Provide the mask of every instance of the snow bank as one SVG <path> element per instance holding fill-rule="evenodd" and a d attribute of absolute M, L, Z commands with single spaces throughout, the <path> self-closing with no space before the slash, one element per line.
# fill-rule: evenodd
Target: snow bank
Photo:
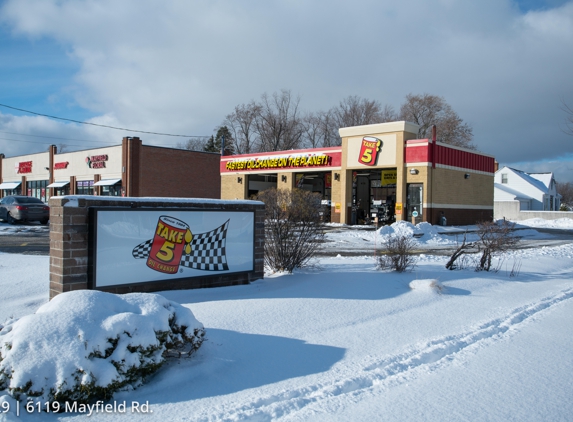
<path fill-rule="evenodd" d="M 19 399 L 32 398 L 38 400 L 87 402 L 94 399 L 110 399 L 115 391 L 137 387 L 144 382 L 145 377 L 158 370 L 171 350 L 182 350 L 189 353 L 199 348 L 203 340 L 204 329 L 190 310 L 157 294 L 132 293 L 121 296 L 97 291 L 83 290 L 60 294 L 50 302 L 40 307 L 35 314 L 7 321 L 4 326 L 0 325 L 0 389 Z"/>
<path fill-rule="evenodd" d="M 408 222 L 404 221 L 399 221 L 388 226 L 383 226 L 378 230 L 378 234 L 382 236 L 390 236 L 394 235 L 399 236 L 407 236 L 422 235 L 423 233 L 420 228 Z"/>
<path fill-rule="evenodd" d="M 423 222 L 416 225 L 406 221 L 399 221 L 388 226 L 384 226 L 379 229 L 377 233 L 383 238 L 393 236 L 407 236 L 416 238 L 417 243 L 439 244 L 450 243 L 454 243 L 454 239 L 445 239 L 437 226 L 434 226 L 427 222 Z"/>
<path fill-rule="evenodd" d="M 444 287 L 438 280 L 434 279 L 420 279 L 418 280 L 414 280 L 409 283 L 409 287 L 413 290 L 422 292 L 435 293 L 441 294 L 444 288 Z"/>
<path fill-rule="evenodd" d="M 540 218 L 529 219 L 520 221 L 516 221 L 516 226 L 523 226 L 545 228 L 568 229 L 573 229 L 573 219 L 569 218 L 563 218 L 552 220 L 548 220 Z"/>

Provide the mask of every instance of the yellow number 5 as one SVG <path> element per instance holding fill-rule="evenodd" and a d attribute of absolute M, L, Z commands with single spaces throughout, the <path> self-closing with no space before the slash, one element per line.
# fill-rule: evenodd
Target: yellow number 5
<path fill-rule="evenodd" d="M 361 161 L 364 163 L 370 163 L 372 160 L 372 150 L 370 149 L 365 149 L 362 158 L 361 156 Z"/>
<path fill-rule="evenodd" d="M 171 242 L 165 241 L 163 245 L 161 246 L 160 251 L 156 254 L 157 258 L 165 262 L 168 262 L 172 260 L 174 255 L 173 250 L 175 246 L 175 244 Z"/>

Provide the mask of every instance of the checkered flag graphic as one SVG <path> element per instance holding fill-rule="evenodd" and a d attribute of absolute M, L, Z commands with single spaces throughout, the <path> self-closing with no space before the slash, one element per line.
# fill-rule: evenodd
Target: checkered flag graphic
<path fill-rule="evenodd" d="M 223 271 L 228 270 L 226 255 L 226 236 L 229 220 L 227 220 L 223 225 L 209 232 L 194 235 L 191 244 L 191 254 L 183 254 L 180 265 L 186 267 L 200 270 L 211 271 Z"/>
<path fill-rule="evenodd" d="M 150 239 L 140 244 L 133 249 L 132 254 L 134 258 L 139 259 L 144 259 L 148 257 L 151 250 L 152 243 L 152 239 Z"/>
<path fill-rule="evenodd" d="M 191 254 L 183 254 L 179 265 L 189 268 L 207 271 L 223 271 L 228 270 L 226 254 L 226 235 L 230 219 L 217 228 L 208 232 L 194 235 L 191 244 Z M 148 257 L 151 250 L 152 242 L 152 238 L 140 244 L 133 249 L 132 254 L 135 259 L 143 259 Z"/>

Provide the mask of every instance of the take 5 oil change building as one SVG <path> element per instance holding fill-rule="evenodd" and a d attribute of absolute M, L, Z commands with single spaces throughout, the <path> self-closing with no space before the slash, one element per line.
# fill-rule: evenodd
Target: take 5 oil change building
<path fill-rule="evenodd" d="M 325 208 L 326 220 L 337 223 L 360 224 L 375 221 L 388 224 L 394 221 L 405 220 L 416 223 L 427 222 L 434 224 L 465 225 L 492 219 L 495 163 L 494 157 L 476 151 L 437 142 L 434 134 L 433 139 L 416 139 L 419 126 L 413 123 L 402 121 L 344 128 L 339 130 L 342 141 L 339 147 L 296 150 L 229 156 L 221 156 L 221 199 L 250 199 L 261 191 L 269 188 L 286 189 L 301 188 L 320 194 Z"/>

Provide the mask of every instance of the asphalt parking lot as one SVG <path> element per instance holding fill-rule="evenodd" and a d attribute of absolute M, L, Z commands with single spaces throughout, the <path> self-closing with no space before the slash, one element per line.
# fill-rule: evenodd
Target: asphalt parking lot
<path fill-rule="evenodd" d="M 49 226 L 42 225 L 33 223 L 24 225 L 17 224 L 11 225 L 0 223 L 0 252 L 7 253 L 12 253 L 34 255 L 49 255 Z"/>
<path fill-rule="evenodd" d="M 23 225 L 10 225 L 0 222 L 0 252 L 34 255 L 49 255 L 49 227 L 34 223 Z M 356 256 L 373 255 L 380 246 L 372 247 L 371 242 L 365 242 L 363 246 L 358 243 L 347 244 L 334 242 L 329 236 L 330 233 L 351 233 L 372 232 L 376 229 L 372 226 L 340 226 L 334 227 L 328 226 L 325 241 L 318 252 L 318 256 L 335 256 L 339 254 L 343 256 Z M 537 232 L 546 234 L 545 238 L 522 239 L 517 248 L 533 248 L 547 246 L 556 246 L 573 243 L 573 230 L 542 228 L 536 228 Z M 442 255 L 449 255 L 455 247 L 454 245 L 423 247 L 415 252 L 420 253 Z M 519 234 L 519 230 L 515 231 Z"/>

